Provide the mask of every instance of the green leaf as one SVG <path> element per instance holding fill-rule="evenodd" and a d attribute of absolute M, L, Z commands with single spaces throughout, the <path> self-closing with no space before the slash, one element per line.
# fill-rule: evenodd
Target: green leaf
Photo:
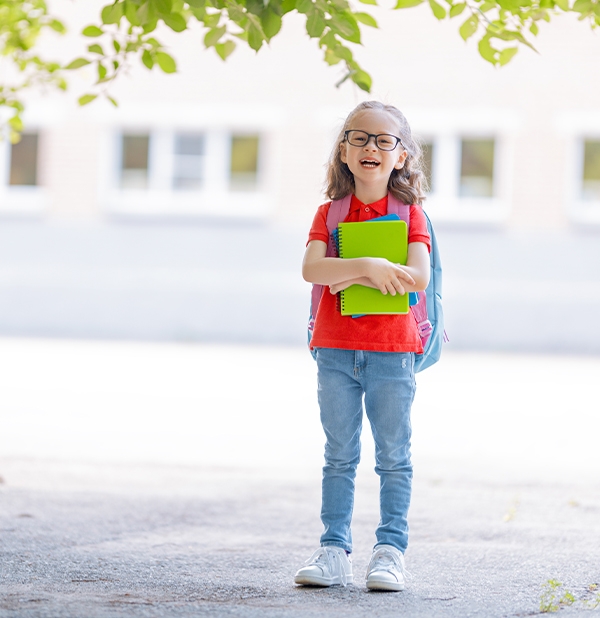
<path fill-rule="evenodd" d="M 353 56 L 351 50 L 346 47 L 342 45 L 338 45 L 335 49 L 336 54 L 341 58 L 346 61 L 349 65 L 353 63 Z"/>
<path fill-rule="evenodd" d="M 204 25 L 208 28 L 213 28 L 217 27 L 221 19 L 221 13 L 216 13 L 211 15 L 207 14 L 203 21 Z M 239 13 L 232 14 L 231 10 L 229 13 L 229 17 L 237 23 L 239 22 L 238 14 L 244 20 L 246 19 L 244 14 L 241 10 Z"/>
<path fill-rule="evenodd" d="M 313 4 L 312 0 L 299 0 L 296 5 L 296 8 L 298 12 L 304 14 L 308 14 L 313 11 Z"/>
<path fill-rule="evenodd" d="M 86 27 L 82 32 L 83 35 L 89 37 L 95 37 L 100 36 L 104 33 L 101 29 L 96 26 L 91 25 L 91 26 Z"/>
<path fill-rule="evenodd" d="M 518 46 L 513 48 L 507 48 L 501 51 L 499 55 L 499 61 L 501 66 L 503 66 L 509 62 L 514 56 L 518 51 Z"/>
<path fill-rule="evenodd" d="M 152 0 L 154 3 L 158 11 L 163 15 L 170 15 L 173 10 L 173 4 L 172 0 Z"/>
<path fill-rule="evenodd" d="M 22 120 L 19 115 L 14 115 L 16 116 L 11 117 L 8 121 L 9 126 L 16 132 L 22 132 L 23 130 L 23 125 Z"/>
<path fill-rule="evenodd" d="M 344 11 L 342 12 L 333 14 L 328 24 L 331 29 L 345 39 L 356 44 L 361 44 L 360 35 L 360 30 L 357 21 L 352 13 Z"/>
<path fill-rule="evenodd" d="M 100 54 L 101 55 L 105 55 L 101 46 L 97 44 L 93 44 L 88 47 L 88 51 L 92 53 Z"/>
<path fill-rule="evenodd" d="M 84 95 L 78 99 L 79 106 L 83 106 L 88 104 L 97 98 L 97 95 Z"/>
<path fill-rule="evenodd" d="M 116 100 L 111 97 L 107 95 L 106 94 L 106 98 L 116 107 L 118 107 L 118 104 Z"/>
<path fill-rule="evenodd" d="M 61 34 L 63 34 L 67 32 L 66 28 L 63 23 L 55 19 L 52 19 L 48 24 L 50 28 Z"/>
<path fill-rule="evenodd" d="M 334 33 L 329 29 L 320 39 L 319 43 L 320 47 L 326 46 L 332 49 L 339 45 L 339 43 Z"/>
<path fill-rule="evenodd" d="M 306 30 L 310 37 L 315 38 L 321 37 L 324 31 L 326 24 L 323 14 L 317 9 L 315 8 L 307 15 Z"/>
<path fill-rule="evenodd" d="M 372 84 L 372 81 L 370 75 L 364 71 L 359 69 L 351 73 L 351 77 L 352 81 L 358 85 L 363 91 L 370 92 Z"/>
<path fill-rule="evenodd" d="M 263 43 L 265 38 L 259 23 L 254 19 L 249 19 L 248 28 L 247 30 L 248 34 L 248 44 L 254 51 L 258 51 L 261 47 Z"/>
<path fill-rule="evenodd" d="M 356 19 L 360 22 L 366 25 L 374 28 L 378 28 L 376 20 L 369 14 L 362 12 L 355 12 L 354 14 Z"/>
<path fill-rule="evenodd" d="M 225 34 L 226 30 L 226 26 L 221 26 L 223 27 L 210 29 L 205 36 L 204 40 L 204 44 L 206 48 L 213 46 L 218 43 L 221 37 Z"/>
<path fill-rule="evenodd" d="M 190 7 L 195 8 L 204 8 L 206 5 L 206 0 L 186 0 L 187 3 Z"/>
<path fill-rule="evenodd" d="M 152 56 L 148 50 L 144 50 L 142 54 L 142 61 L 145 66 L 150 70 L 152 69 L 154 65 L 154 61 L 152 57 Z"/>
<path fill-rule="evenodd" d="M 434 15 L 438 20 L 443 20 L 446 16 L 446 10 L 434 0 L 429 0 L 429 3 Z"/>
<path fill-rule="evenodd" d="M 107 73 L 107 69 L 100 63 L 99 63 L 97 68 L 98 72 L 98 79 L 101 80 L 105 78 Z"/>
<path fill-rule="evenodd" d="M 377 0 L 359 0 L 361 3 L 371 5 L 377 5 Z"/>
<path fill-rule="evenodd" d="M 535 36 L 538 34 L 539 30 L 539 29 L 536 23 L 534 22 L 533 22 L 530 27 L 530 29 L 531 33 Z"/>
<path fill-rule="evenodd" d="M 156 60 L 159 66 L 163 72 L 168 73 L 172 73 L 176 72 L 176 63 L 174 59 L 168 54 L 164 52 L 156 52 Z"/>
<path fill-rule="evenodd" d="M 66 70 L 74 70 L 90 64 L 90 61 L 84 58 L 77 58 L 64 68 Z"/>
<path fill-rule="evenodd" d="M 582 14 L 591 12 L 593 10 L 594 4 L 591 0 L 576 0 L 572 8 L 573 12 L 577 12 Z"/>
<path fill-rule="evenodd" d="M 187 26 L 186 19 L 181 14 L 177 13 L 173 13 L 168 16 L 163 16 L 162 18 L 166 25 L 174 31 L 179 32 L 186 30 Z"/>
<path fill-rule="evenodd" d="M 282 17 L 274 11 L 268 8 L 262 12 L 260 19 L 263 30 L 268 40 L 278 34 L 281 29 L 282 23 Z"/>
<path fill-rule="evenodd" d="M 282 12 L 282 16 L 290 12 L 295 9 L 296 9 L 296 0 L 283 0 L 281 3 L 280 7 Z"/>
<path fill-rule="evenodd" d="M 226 60 L 229 55 L 233 52 L 236 46 L 235 42 L 233 40 L 229 40 L 222 43 L 218 43 L 220 44 L 215 45 L 215 49 L 222 60 Z"/>
<path fill-rule="evenodd" d="M 568 0 L 555 0 L 555 4 L 562 10 L 565 11 L 569 11 L 570 9 Z"/>
<path fill-rule="evenodd" d="M 158 13 L 153 3 L 149 0 L 147 0 L 138 8 L 137 12 L 137 16 L 141 25 L 143 26 L 150 23 L 156 22 L 158 18 Z"/>
<path fill-rule="evenodd" d="M 452 18 L 462 13 L 466 6 L 466 3 L 463 2 L 452 6 L 449 13 L 450 18 Z"/>
<path fill-rule="evenodd" d="M 102 22 L 107 25 L 112 24 L 118 24 L 123 16 L 124 14 L 124 3 L 121 2 L 119 3 L 106 6 L 102 9 L 101 16 Z"/>
<path fill-rule="evenodd" d="M 491 47 L 490 42 L 489 36 L 485 35 L 480 41 L 478 47 L 480 55 L 486 60 L 494 65 L 497 63 L 496 55 L 499 54 L 497 50 Z"/>
<path fill-rule="evenodd" d="M 479 18 L 477 14 L 474 14 L 467 19 L 462 25 L 459 30 L 460 35 L 465 41 L 473 35 L 477 31 L 479 23 Z"/>
<path fill-rule="evenodd" d="M 324 58 L 328 65 L 332 66 L 339 63 L 342 59 L 336 52 L 338 51 L 333 49 L 327 48 L 325 51 Z"/>
<path fill-rule="evenodd" d="M 119 53 L 121 48 L 120 44 L 119 43 L 116 39 L 113 39 L 113 46 L 116 52 Z"/>
<path fill-rule="evenodd" d="M 394 8 L 396 9 L 400 9 L 411 8 L 419 5 L 423 3 L 425 1 L 423 0 L 399 0 Z"/>
<path fill-rule="evenodd" d="M 138 9 L 137 5 L 130 1 L 125 5 L 125 16 L 131 25 L 132 26 L 141 26 L 140 20 L 137 14 L 137 9 Z M 130 34 L 132 34 L 131 27 L 130 29 Z"/>

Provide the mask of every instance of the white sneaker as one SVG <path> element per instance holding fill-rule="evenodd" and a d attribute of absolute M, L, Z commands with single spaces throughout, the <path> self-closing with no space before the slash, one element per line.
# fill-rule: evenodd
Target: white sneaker
<path fill-rule="evenodd" d="M 305 564 L 308 564 L 296 573 L 294 581 L 297 584 L 328 587 L 326 586 L 339 585 L 345 586 L 353 582 L 352 567 L 351 559 L 344 549 L 334 546 L 319 547 Z"/>
<path fill-rule="evenodd" d="M 399 591 L 404 590 L 405 586 L 405 580 L 411 575 L 405 570 L 404 556 L 399 550 L 392 546 L 388 545 L 378 545 L 374 549 L 367 571 L 366 584 L 368 589 L 378 590 Z"/>

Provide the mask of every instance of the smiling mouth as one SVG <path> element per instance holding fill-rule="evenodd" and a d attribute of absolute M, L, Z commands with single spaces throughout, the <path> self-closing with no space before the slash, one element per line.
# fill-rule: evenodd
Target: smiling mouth
<path fill-rule="evenodd" d="M 372 168 L 378 167 L 380 164 L 380 162 L 373 160 L 361 160 L 360 163 L 363 167 Z"/>

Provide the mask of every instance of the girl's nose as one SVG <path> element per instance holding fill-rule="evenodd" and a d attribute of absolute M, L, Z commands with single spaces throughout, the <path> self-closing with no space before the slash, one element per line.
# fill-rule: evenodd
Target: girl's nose
<path fill-rule="evenodd" d="M 376 150 L 377 148 L 376 140 L 376 136 L 372 135 L 370 136 L 369 136 L 368 140 L 364 147 L 367 148 L 371 147 L 371 148 Z"/>

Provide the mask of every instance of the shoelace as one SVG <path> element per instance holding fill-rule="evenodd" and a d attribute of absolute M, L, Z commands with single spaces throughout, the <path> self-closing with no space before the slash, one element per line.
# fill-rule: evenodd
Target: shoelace
<path fill-rule="evenodd" d="M 391 573 L 393 568 L 400 572 L 404 578 L 408 580 L 412 579 L 412 575 L 407 571 L 400 557 L 386 548 L 380 548 L 374 552 L 367 570 L 367 578 L 370 573 L 375 570 L 380 570 L 387 571 Z"/>
<path fill-rule="evenodd" d="M 342 585 L 346 588 L 347 582 L 347 576 L 339 555 L 338 552 L 327 547 L 319 547 L 306 562 L 306 564 L 324 565 L 327 568 L 330 575 L 335 576 L 336 570 L 339 571 Z"/>

